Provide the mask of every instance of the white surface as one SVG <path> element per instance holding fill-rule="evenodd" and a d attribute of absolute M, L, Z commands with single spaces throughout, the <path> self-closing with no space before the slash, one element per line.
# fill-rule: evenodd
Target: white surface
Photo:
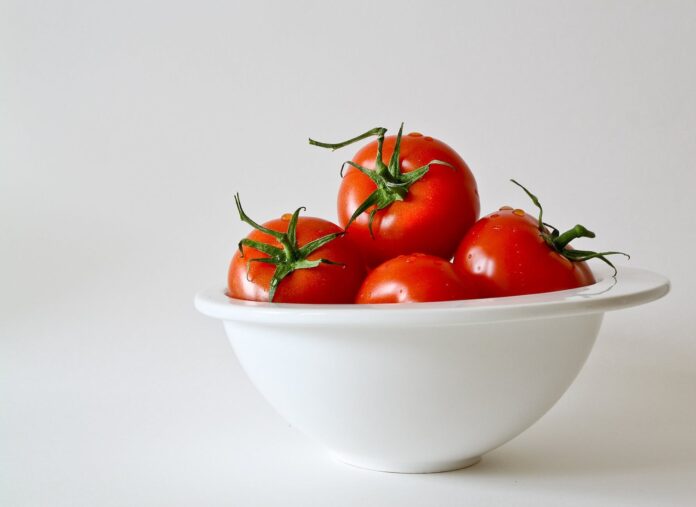
<path fill-rule="evenodd" d="M 696 498 L 696 345 L 692 295 L 696 289 L 694 207 L 696 144 L 695 6 L 692 2 L 654 1 L 479 3 L 456 7 L 433 2 L 382 4 L 355 2 L 338 7 L 319 3 L 268 4 L 223 2 L 5 2 L 0 3 L 0 470 L 0 502 L 3 506 L 278 505 L 664 505 L 691 506 Z M 507 204 L 529 208 L 526 199 L 506 178 L 515 177 L 541 197 L 551 224 L 570 226 L 579 221 L 598 233 L 594 245 L 630 251 L 632 264 L 665 273 L 673 282 L 672 294 L 653 305 L 608 315 L 589 361 L 570 390 L 538 424 L 467 471 L 424 476 L 377 474 L 335 464 L 314 444 L 281 421 L 244 378 L 218 324 L 195 313 L 190 296 L 204 285 L 221 283 L 236 241 L 247 229 L 236 220 L 232 195 L 240 190 L 252 217 L 272 217 L 306 203 L 311 214 L 332 216 L 338 166 L 351 150 L 331 154 L 305 145 L 308 135 L 337 140 L 379 124 L 395 129 L 400 121 L 455 145 L 477 176 L 484 210 Z"/>

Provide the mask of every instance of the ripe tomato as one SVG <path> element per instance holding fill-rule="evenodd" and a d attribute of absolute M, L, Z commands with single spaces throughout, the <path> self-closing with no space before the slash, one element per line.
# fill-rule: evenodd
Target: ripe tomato
<path fill-rule="evenodd" d="M 301 303 L 352 303 L 366 273 L 364 262 L 360 254 L 347 238 L 343 237 L 343 231 L 336 225 L 323 219 L 311 217 L 299 217 L 300 208 L 292 215 L 288 214 L 259 226 L 245 215 L 236 197 L 241 219 L 256 228 L 239 244 L 240 250 L 233 255 L 228 274 L 228 296 L 239 299 L 268 302 Z"/>
<path fill-rule="evenodd" d="M 562 234 L 541 220 L 543 211 L 535 196 L 522 187 L 540 209 L 539 217 L 535 218 L 520 209 L 505 207 L 481 219 L 470 229 L 461 242 L 454 257 L 454 267 L 465 282 L 477 286 L 481 292 L 482 297 L 496 297 L 540 293 L 580 287 L 595 283 L 593 274 L 585 261 L 592 258 L 598 258 L 614 267 L 604 256 L 622 252 L 594 252 L 575 250 L 567 245 L 571 240 L 578 237 L 594 237 L 594 233 L 579 225 Z"/>
<path fill-rule="evenodd" d="M 344 143 L 328 144 L 309 140 L 312 144 L 335 149 L 376 134 L 379 138 L 360 149 L 348 164 L 338 194 L 338 215 L 339 223 L 362 251 L 369 266 L 373 266 L 398 255 L 419 252 L 435 255 L 450 260 L 461 238 L 479 216 L 480 206 L 476 182 L 467 164 L 451 147 L 439 140 L 414 132 L 402 137 L 402 130 L 395 136 L 384 137 L 385 129 L 375 129 Z"/>
<path fill-rule="evenodd" d="M 574 263 L 549 247 L 539 233 L 538 224 L 536 219 L 520 210 L 502 208 L 498 211 L 481 219 L 471 228 L 462 241 L 454 257 L 454 265 L 464 280 L 478 287 L 483 297 L 495 297 L 527 294 L 554 291 L 589 285 L 595 282 L 594 276 L 585 262 Z"/>
<path fill-rule="evenodd" d="M 453 268 L 451 263 L 437 256 L 416 253 L 397 257 L 383 263 L 370 272 L 360 288 L 355 302 L 361 304 L 386 303 L 424 302 L 469 299 L 477 297 L 478 293 L 469 285 L 464 284 Z"/>

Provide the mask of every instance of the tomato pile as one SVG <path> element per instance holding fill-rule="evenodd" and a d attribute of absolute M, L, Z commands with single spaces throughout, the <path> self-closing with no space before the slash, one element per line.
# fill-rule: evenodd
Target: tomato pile
<path fill-rule="evenodd" d="M 246 300 L 283 303 L 355 303 L 359 304 L 425 302 L 511 296 L 571 289 L 595 283 L 595 279 L 586 261 L 595 257 L 616 269 L 606 256 L 623 252 L 597 252 L 573 249 L 568 243 L 579 237 L 593 238 L 595 234 L 579 224 L 564 233 L 543 221 L 543 209 L 537 197 L 513 180 L 528 196 L 538 211 L 537 217 L 506 205 L 479 220 L 480 204 L 476 181 L 470 169 L 458 153 L 442 141 L 414 132 L 403 136 L 403 123 L 396 136 L 385 136 L 386 128 L 375 128 L 347 141 L 332 144 L 309 140 L 310 144 L 334 150 L 374 137 L 340 168 L 342 179 L 338 194 L 338 225 L 321 218 L 302 216 L 303 207 L 261 225 L 248 217 L 237 194 L 235 200 L 240 219 L 255 229 L 240 241 L 228 271 L 228 297 Z"/>

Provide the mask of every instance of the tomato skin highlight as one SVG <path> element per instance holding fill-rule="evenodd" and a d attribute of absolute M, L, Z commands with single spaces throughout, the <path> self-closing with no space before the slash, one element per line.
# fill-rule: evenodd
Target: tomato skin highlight
<path fill-rule="evenodd" d="M 402 137 L 400 149 L 401 173 L 408 173 L 434 160 L 441 160 L 452 165 L 433 164 L 426 175 L 411 185 L 405 198 L 376 213 L 372 226 L 374 238 L 370 235 L 368 224 L 369 209 L 358 217 L 347 230 L 347 234 L 359 246 L 368 266 L 374 266 L 399 255 L 420 252 L 437 256 L 450 260 L 461 238 L 479 217 L 480 206 L 477 186 L 473 175 L 465 162 L 453 149 L 443 142 L 428 136 L 412 133 Z M 347 167 L 339 189 L 337 203 L 339 224 L 345 228 L 353 213 L 377 187 L 370 178 L 353 167 Z M 377 150 L 377 141 L 373 141 L 358 151 L 352 161 L 369 169 L 374 169 Z M 382 159 L 387 164 L 394 150 L 396 136 L 387 136 L 384 140 Z"/>
<path fill-rule="evenodd" d="M 273 302 L 314 304 L 329 303 L 352 303 L 366 273 L 363 259 L 353 244 L 346 237 L 338 237 L 311 253 L 307 258 L 311 260 L 324 258 L 343 265 L 321 264 L 314 268 L 296 270 L 285 277 L 278 286 Z M 244 255 L 237 251 L 231 261 L 228 273 L 228 296 L 232 298 L 263 302 L 268 302 L 270 282 L 275 270 L 275 265 L 252 261 L 247 271 L 247 261 L 256 258 L 268 258 L 268 255 L 252 247 L 242 246 Z M 340 228 L 331 222 L 318 218 L 305 216 L 298 219 L 296 232 L 297 242 L 300 247 L 314 240 L 329 234 L 341 232 Z M 280 243 L 273 237 L 261 231 L 253 230 L 246 238 L 281 248 Z M 286 233 L 289 223 L 288 216 L 270 221 L 263 224 L 266 228 Z"/>
<path fill-rule="evenodd" d="M 541 293 L 576 288 L 592 284 L 596 281 L 586 261 L 572 262 L 548 246 L 540 234 L 538 220 L 520 210 L 502 209 L 479 220 L 463 238 L 454 257 L 454 267 L 465 282 L 475 285 L 480 291 L 482 297 L 497 297 Z"/>
<path fill-rule="evenodd" d="M 470 299 L 478 296 L 478 292 L 471 287 L 465 284 L 455 271 L 451 263 L 437 256 L 416 253 L 396 257 L 385 262 L 370 272 L 362 284 L 355 301 L 359 304 L 392 303 L 426 302 Z"/>

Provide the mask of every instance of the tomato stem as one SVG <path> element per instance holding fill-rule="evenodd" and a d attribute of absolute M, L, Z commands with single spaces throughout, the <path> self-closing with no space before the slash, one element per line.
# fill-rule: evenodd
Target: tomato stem
<path fill-rule="evenodd" d="M 530 198 L 534 204 L 539 210 L 538 221 L 540 231 L 544 232 L 543 212 L 543 208 L 540 203 L 537 197 L 533 194 L 525 187 L 512 178 L 510 181 L 521 188 Z"/>
<path fill-rule="evenodd" d="M 567 248 L 570 242 L 577 238 L 583 237 L 590 238 L 595 238 L 596 234 L 582 225 L 578 224 L 567 231 L 560 233 L 558 229 L 551 225 L 543 221 L 543 209 L 538 198 L 522 185 L 513 179 L 509 180 L 521 188 L 530 198 L 534 204 L 539 209 L 538 222 L 538 226 L 540 234 L 548 246 L 572 262 L 582 262 L 593 258 L 597 258 L 612 267 L 614 271 L 613 275 L 616 276 L 617 270 L 613 263 L 605 257 L 609 255 L 623 255 L 630 259 L 629 255 L 625 253 L 616 251 L 598 252 L 578 250 Z"/>
<path fill-rule="evenodd" d="M 382 139 L 385 133 L 386 133 L 387 129 L 380 127 L 374 128 L 360 135 L 346 141 L 341 142 L 337 143 L 326 143 L 317 141 L 309 138 L 309 144 L 320 147 L 327 148 L 331 149 L 333 151 L 370 137 L 375 136 L 380 136 Z"/>
<path fill-rule="evenodd" d="M 595 233 L 587 229 L 583 225 L 577 224 L 572 228 L 556 237 L 553 242 L 557 250 L 561 251 L 573 240 L 580 237 L 595 238 Z"/>
<path fill-rule="evenodd" d="M 335 150 L 372 136 L 377 136 L 377 146 L 374 169 L 370 169 L 351 161 L 346 161 L 341 167 L 341 176 L 346 165 L 353 167 L 370 178 L 377 188 L 356 208 L 345 227 L 346 229 L 363 213 L 369 211 L 368 226 L 369 234 L 374 240 L 373 223 L 376 212 L 387 208 L 396 201 L 403 201 L 407 196 L 410 186 L 425 176 L 432 164 L 444 165 L 456 170 L 454 166 L 446 162 L 438 160 L 433 160 L 422 166 L 407 173 L 402 173 L 400 161 L 400 149 L 404 123 L 402 122 L 400 126 L 389 162 L 385 164 L 383 157 L 383 147 L 384 139 L 387 129 L 381 127 L 372 129 L 356 137 L 340 143 L 326 143 L 317 141 L 310 138 L 308 142 L 312 145 Z"/>
<path fill-rule="evenodd" d="M 283 279 L 297 269 L 313 269 L 321 264 L 338 265 L 342 264 L 324 258 L 316 259 L 306 259 L 310 254 L 336 238 L 344 234 L 344 232 L 332 233 L 312 241 L 300 247 L 297 242 L 296 233 L 300 212 L 307 209 L 303 207 L 297 208 L 290 218 L 286 233 L 273 230 L 259 224 L 246 215 L 242 207 L 238 192 L 234 198 L 237 209 L 241 220 L 257 230 L 274 237 L 283 248 L 246 238 L 242 239 L 238 245 L 241 257 L 245 257 L 244 247 L 253 248 L 269 257 L 254 258 L 247 260 L 247 278 L 252 262 L 271 264 L 276 266 L 275 270 L 269 285 L 269 302 L 273 301 L 277 288 Z"/>

